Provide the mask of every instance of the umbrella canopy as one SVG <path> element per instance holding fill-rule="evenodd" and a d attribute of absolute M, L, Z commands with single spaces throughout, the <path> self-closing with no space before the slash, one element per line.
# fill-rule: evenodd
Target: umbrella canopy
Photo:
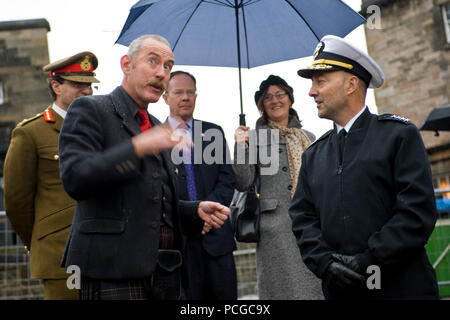
<path fill-rule="evenodd" d="M 433 109 L 426 119 L 423 122 L 419 128 L 423 130 L 439 131 L 438 130 L 450 131 L 450 104 Z"/>
<path fill-rule="evenodd" d="M 249 68 L 304 57 L 312 54 L 320 38 L 327 34 L 331 34 L 344 37 L 366 20 L 340 0 L 322 0 L 318 1 L 304 0 L 141 0 L 134 5 L 116 42 L 127 46 L 136 38 L 145 34 L 158 34 L 170 41 L 177 65 L 189 65 L 239 67 L 239 80 L 241 99 L 241 115 L 243 111 L 240 67 Z"/>

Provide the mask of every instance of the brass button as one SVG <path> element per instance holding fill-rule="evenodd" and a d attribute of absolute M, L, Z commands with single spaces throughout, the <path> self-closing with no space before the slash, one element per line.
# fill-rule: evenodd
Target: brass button
<path fill-rule="evenodd" d="M 57 160 L 59 159 L 59 155 L 54 155 L 54 159 Z"/>

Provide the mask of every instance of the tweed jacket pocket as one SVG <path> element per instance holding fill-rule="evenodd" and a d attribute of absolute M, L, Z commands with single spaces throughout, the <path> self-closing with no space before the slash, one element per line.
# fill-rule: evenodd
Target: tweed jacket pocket
<path fill-rule="evenodd" d="M 105 219 L 92 219 L 90 220 L 85 220 L 80 223 L 80 232 L 86 234 L 119 234 L 124 232 L 126 226 L 125 222 L 121 220 Z"/>
<path fill-rule="evenodd" d="M 263 212 L 271 211 L 276 209 L 279 201 L 276 199 L 261 199 L 260 202 L 260 211 Z"/>

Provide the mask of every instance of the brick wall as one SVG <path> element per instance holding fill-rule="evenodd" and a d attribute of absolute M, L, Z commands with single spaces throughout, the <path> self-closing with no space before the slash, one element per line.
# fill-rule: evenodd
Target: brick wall
<path fill-rule="evenodd" d="M 47 75 L 42 71 L 42 67 L 49 63 L 49 57 L 47 39 L 47 33 L 50 29 L 47 21 L 43 19 L 37 19 L 35 20 L 28 20 L 0 22 L 0 80 L 3 84 L 5 103 L 0 106 L 0 121 L 10 121 L 19 122 L 25 118 L 31 117 L 37 113 L 42 111 L 44 107 L 50 104 L 51 98 L 48 92 L 46 79 Z"/>
<path fill-rule="evenodd" d="M 381 6 L 381 29 L 373 29 L 365 28 L 368 52 L 378 63 L 385 73 L 386 81 L 382 88 L 375 90 L 375 97 L 379 113 L 394 113 L 411 119 L 413 123 L 419 126 L 432 109 L 449 103 L 450 91 L 450 46 L 446 42 L 440 5 L 441 0 L 399 0 L 395 1 L 378 1 L 387 5 Z M 427 148 L 448 143 L 450 139 L 450 132 L 440 132 L 440 137 L 435 137 L 433 132 L 423 130 L 422 135 Z"/>
<path fill-rule="evenodd" d="M 47 39 L 47 33 L 51 29 L 46 19 L 34 19 L 32 20 L 4 21 L 0 22 L 0 78 L 3 100 L 0 105 L 0 178 L 2 175 L 3 163 L 9 143 L 10 133 L 17 123 L 42 111 L 52 101 L 47 88 L 47 75 L 42 71 L 42 67 L 49 63 L 49 57 Z"/>

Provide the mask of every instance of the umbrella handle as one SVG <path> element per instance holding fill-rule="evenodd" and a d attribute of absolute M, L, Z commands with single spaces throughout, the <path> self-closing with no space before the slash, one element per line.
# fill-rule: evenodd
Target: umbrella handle
<path fill-rule="evenodd" d="M 239 116 L 239 125 L 246 126 L 245 114 L 241 113 Z"/>

